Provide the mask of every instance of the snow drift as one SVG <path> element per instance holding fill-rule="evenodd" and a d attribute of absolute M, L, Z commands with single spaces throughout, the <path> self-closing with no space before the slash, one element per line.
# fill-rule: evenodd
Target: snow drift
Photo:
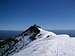
<path fill-rule="evenodd" d="M 8 53 L 3 55 L 7 56 L 75 56 L 75 38 L 71 38 L 69 35 L 65 34 L 58 35 L 52 32 L 51 32 L 44 30 L 38 26 L 34 25 L 35 26 L 32 26 L 18 36 L 16 38 L 18 41 L 11 50 L 15 50 L 13 51 L 5 52 Z"/>

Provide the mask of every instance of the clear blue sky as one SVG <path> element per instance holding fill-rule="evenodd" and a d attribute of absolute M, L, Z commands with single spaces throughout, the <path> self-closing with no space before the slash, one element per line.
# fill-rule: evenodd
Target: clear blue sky
<path fill-rule="evenodd" d="M 75 0 L 0 0 L 0 30 L 23 30 L 28 27 L 34 24 L 36 24 L 42 26 L 43 28 L 50 29 L 72 29 L 70 30 L 75 29 Z"/>

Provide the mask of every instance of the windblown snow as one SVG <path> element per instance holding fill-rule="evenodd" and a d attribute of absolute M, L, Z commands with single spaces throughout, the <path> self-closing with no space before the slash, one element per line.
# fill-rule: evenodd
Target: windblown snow
<path fill-rule="evenodd" d="M 71 37 L 69 35 L 65 34 L 58 35 L 52 32 L 50 32 L 42 29 L 42 28 L 38 28 L 41 31 L 35 37 L 36 39 L 32 41 L 30 41 L 28 40 L 26 41 L 24 40 L 25 42 L 24 43 L 27 42 L 28 44 L 22 49 L 19 52 L 14 53 L 13 55 L 11 55 L 11 56 L 75 56 L 75 38 Z M 28 32 L 30 32 L 28 31 Z M 32 35 L 32 34 L 31 34 Z M 28 41 L 28 42 L 27 41 Z M 10 56 L 10 55 L 9 56 Z"/>

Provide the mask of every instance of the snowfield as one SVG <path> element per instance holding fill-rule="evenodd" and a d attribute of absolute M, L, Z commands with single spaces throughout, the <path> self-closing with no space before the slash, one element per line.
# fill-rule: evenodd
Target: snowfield
<path fill-rule="evenodd" d="M 75 38 L 70 37 L 70 36 L 65 34 L 57 35 L 55 33 L 43 30 L 44 29 L 39 28 L 40 32 L 41 33 L 37 34 L 38 35 L 34 38 L 38 38 L 37 39 L 33 41 L 26 46 L 27 47 L 23 49 L 17 53 L 16 53 L 13 55 L 11 56 L 75 56 Z"/>

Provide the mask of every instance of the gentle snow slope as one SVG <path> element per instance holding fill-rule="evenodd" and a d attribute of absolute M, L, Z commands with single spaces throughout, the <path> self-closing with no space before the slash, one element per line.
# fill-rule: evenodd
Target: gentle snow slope
<path fill-rule="evenodd" d="M 67 35 L 57 35 L 51 32 L 45 31 L 41 29 L 40 28 L 41 32 L 35 37 L 37 38 L 39 38 L 35 40 L 29 44 L 28 44 L 24 50 L 22 50 L 19 52 L 11 56 L 75 56 L 75 38 L 71 38 Z"/>

